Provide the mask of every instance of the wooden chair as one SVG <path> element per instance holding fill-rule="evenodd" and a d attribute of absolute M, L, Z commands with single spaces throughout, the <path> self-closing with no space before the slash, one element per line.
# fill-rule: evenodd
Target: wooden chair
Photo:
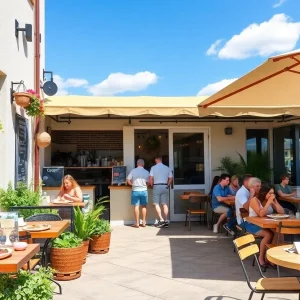
<path fill-rule="evenodd" d="M 212 206 L 212 200 L 210 195 L 208 195 L 208 202 L 210 206 L 211 210 L 211 224 L 210 228 L 211 230 L 213 229 L 213 225 L 216 224 L 220 216 L 220 215 L 214 212 Z M 220 228 L 220 232 L 222 233 L 223 232 L 222 227 L 223 229 L 222 225 Z"/>
<path fill-rule="evenodd" d="M 281 234 L 288 235 L 292 235 L 292 237 L 295 235 L 300 234 L 300 226 L 295 226 L 295 224 L 294 222 L 289 220 L 285 220 L 284 223 L 282 222 L 281 221 L 275 231 L 277 235 L 277 243 L 275 244 L 268 244 L 265 246 L 269 249 L 278 246 L 288 244 L 290 243 L 282 243 L 280 242 L 280 238 Z M 280 276 L 280 270 L 278 265 L 277 267 L 277 272 L 279 278 Z M 294 240 L 294 238 L 292 238 L 292 243 Z"/>
<path fill-rule="evenodd" d="M 189 226 L 189 230 L 191 230 L 191 217 L 194 216 L 200 216 L 200 221 L 201 223 L 201 218 L 202 216 L 206 216 L 206 220 L 208 228 L 209 228 L 208 211 L 208 196 L 199 194 L 200 195 L 196 195 L 190 196 L 186 213 L 186 218 L 185 225 L 186 227 L 188 222 Z M 203 203 L 206 209 L 202 209 L 201 204 Z"/>
<path fill-rule="evenodd" d="M 249 234 L 238 238 L 233 241 L 237 252 L 238 252 L 240 260 L 246 279 L 248 285 L 251 290 L 248 300 L 252 299 L 254 293 L 262 294 L 261 299 L 264 299 L 265 294 L 273 293 L 280 294 L 278 293 L 294 294 L 298 294 L 299 300 L 300 300 L 300 283 L 296 277 L 272 278 L 266 278 L 262 273 L 259 263 L 257 255 L 259 253 L 259 249 L 252 234 Z M 256 283 L 255 287 L 252 286 L 246 268 L 244 264 L 244 260 L 253 255 L 257 263 L 261 277 Z"/>

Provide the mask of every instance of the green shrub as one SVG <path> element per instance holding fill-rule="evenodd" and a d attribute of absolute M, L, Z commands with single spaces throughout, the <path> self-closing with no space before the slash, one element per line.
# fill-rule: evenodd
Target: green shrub
<path fill-rule="evenodd" d="M 102 219 L 99 219 L 95 220 L 93 228 L 91 232 L 91 236 L 97 236 L 101 235 L 105 233 L 111 232 L 111 229 L 109 221 Z"/>
<path fill-rule="evenodd" d="M 39 270 L 32 273 L 30 271 L 20 270 L 15 278 L 7 274 L 2 274 L 0 277 L 0 300 L 38 300 L 42 299 L 45 300 L 49 300 L 53 299 L 53 294 L 54 288 L 53 283 L 49 280 L 53 278 L 53 271 L 49 268 L 44 268 L 40 267 Z"/>
<path fill-rule="evenodd" d="M 52 241 L 52 247 L 55 248 L 75 248 L 81 245 L 82 243 L 82 239 L 76 236 L 74 233 L 70 232 L 64 232 L 57 238 Z"/>
<path fill-rule="evenodd" d="M 19 183 L 14 190 L 10 181 L 7 189 L 8 190 L 0 189 L 0 205 L 4 210 L 9 211 L 10 207 L 17 206 L 39 206 L 41 203 L 40 191 L 33 191 L 32 186 L 28 187 L 25 183 Z M 22 209 L 17 212 L 19 212 L 19 216 L 25 219 L 35 214 L 48 213 L 57 214 L 58 212 L 57 210 L 43 209 L 36 209 L 32 210 L 26 209 Z"/>

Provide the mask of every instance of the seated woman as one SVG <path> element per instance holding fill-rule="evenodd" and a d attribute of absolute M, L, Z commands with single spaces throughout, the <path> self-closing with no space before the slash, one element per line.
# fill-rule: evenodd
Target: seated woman
<path fill-rule="evenodd" d="M 263 184 L 258 193 L 257 192 L 250 201 L 249 208 L 249 217 L 264 217 L 268 215 L 268 214 L 272 214 L 274 209 L 278 213 L 283 214 L 284 210 L 277 201 L 275 197 L 274 190 L 272 186 L 268 184 Z M 265 255 L 266 251 L 266 244 L 271 244 L 274 236 L 272 231 L 268 229 L 264 229 L 254 224 L 245 221 L 244 225 L 247 232 L 263 237 L 260 243 L 259 263 L 262 267 L 266 267 Z"/>
<path fill-rule="evenodd" d="M 275 187 L 277 196 L 280 197 L 290 197 L 297 196 L 297 193 L 292 191 L 291 187 L 289 185 L 289 176 L 286 174 L 284 174 L 280 176 L 281 183 L 276 185 Z M 278 201 L 282 207 L 288 209 L 294 213 L 295 215 L 297 211 L 297 210 L 295 206 L 291 203 L 287 201 L 281 200 Z"/>
<path fill-rule="evenodd" d="M 63 178 L 60 192 L 57 198 L 57 200 L 62 200 L 60 199 L 67 200 L 74 202 L 81 202 L 83 201 L 83 197 L 82 192 L 79 186 L 79 185 L 71 175 L 65 175 Z"/>
<path fill-rule="evenodd" d="M 229 187 L 231 191 L 231 194 L 235 196 L 240 187 L 239 184 L 239 180 L 238 176 L 234 175 L 231 178 Z"/>

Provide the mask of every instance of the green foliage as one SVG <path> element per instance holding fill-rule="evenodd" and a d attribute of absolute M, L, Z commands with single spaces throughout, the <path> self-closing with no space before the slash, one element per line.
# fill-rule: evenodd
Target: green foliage
<path fill-rule="evenodd" d="M 266 182 L 270 180 L 272 173 L 273 170 L 270 168 L 268 159 L 268 155 L 267 153 L 259 154 L 255 152 L 248 152 L 247 155 L 247 163 L 239 153 L 240 159 L 243 164 L 245 171 L 245 173 L 251 174 L 261 179 L 261 180 Z"/>
<path fill-rule="evenodd" d="M 4 131 L 3 130 L 3 126 L 1 120 L 0 122 L 0 132 Z"/>
<path fill-rule="evenodd" d="M 9 182 L 7 190 L 0 189 L 0 205 L 4 210 L 9 211 L 10 207 L 17 206 L 38 206 L 41 204 L 40 191 L 33 191 L 32 185 L 28 186 L 23 183 L 18 183 L 16 189 L 13 189 L 12 183 Z M 35 209 L 33 210 L 25 209 L 23 210 L 19 210 L 19 216 L 26 218 L 35 214 L 46 213 L 56 213 L 57 215 L 57 210 L 54 211 L 49 209 Z"/>
<path fill-rule="evenodd" d="M 76 236 L 74 233 L 70 232 L 64 232 L 57 238 L 52 241 L 52 247 L 55 248 L 75 248 L 81 245 L 82 243 L 82 239 Z"/>
<path fill-rule="evenodd" d="M 40 267 L 39 270 L 32 273 L 29 271 L 20 270 L 17 275 L 16 279 L 7 274 L 2 274 L 0 277 L 0 300 L 38 300 L 42 299 L 45 300 L 49 300 L 53 299 L 53 294 L 54 288 L 53 283 L 49 280 L 53 278 L 53 271 L 49 268 L 44 268 Z"/>
<path fill-rule="evenodd" d="M 273 170 L 269 166 L 268 155 L 267 153 L 261 154 L 254 152 L 247 152 L 247 162 L 240 153 L 237 152 L 239 157 L 239 161 L 235 161 L 231 158 L 227 156 L 221 159 L 221 163 L 219 167 L 215 171 L 225 172 L 230 175 L 236 175 L 240 177 L 246 174 L 250 174 L 261 179 L 263 181 L 269 181 Z"/>
<path fill-rule="evenodd" d="M 74 208 L 74 214 L 75 234 L 84 241 L 87 240 L 91 237 L 91 234 L 95 225 L 96 220 L 101 216 L 106 209 L 103 203 L 108 202 L 104 199 L 106 199 L 109 197 L 104 197 L 100 199 L 99 200 L 98 204 L 95 209 L 85 214 L 84 214 L 78 206 Z"/>
<path fill-rule="evenodd" d="M 233 175 L 241 176 L 246 173 L 244 173 L 244 169 L 241 163 L 239 162 L 234 161 L 231 157 L 226 156 L 222 158 L 220 162 L 220 166 L 213 171 L 218 171 L 224 173 L 226 173 L 232 176 Z"/>
<path fill-rule="evenodd" d="M 101 235 L 105 233 L 111 232 L 111 229 L 109 221 L 102 219 L 97 219 L 94 224 L 93 229 L 91 233 L 91 236 L 97 236 Z"/>

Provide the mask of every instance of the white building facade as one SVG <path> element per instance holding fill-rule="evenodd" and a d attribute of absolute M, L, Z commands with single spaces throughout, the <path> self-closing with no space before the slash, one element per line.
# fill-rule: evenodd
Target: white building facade
<path fill-rule="evenodd" d="M 35 75 L 35 1 L 27 0 L 15 0 L 11 1 L 0 1 L 0 100 L 0 121 L 4 130 L 0 134 L 0 150 L 1 154 L 0 165 L 0 188 L 6 188 L 10 181 L 14 186 L 16 177 L 16 170 L 20 162 L 18 156 L 19 145 L 16 136 L 16 120 L 20 115 L 19 119 L 23 120 L 28 129 L 27 142 L 27 162 L 24 163 L 27 180 L 29 184 L 33 181 L 34 167 L 34 122 L 33 118 L 28 117 L 23 109 L 15 105 L 11 99 L 11 88 L 17 89 L 18 84 L 12 85 L 12 83 L 18 83 L 23 81 L 26 89 L 34 89 Z M 44 0 L 39 0 L 40 41 L 40 79 L 42 80 L 44 65 L 45 67 L 45 25 Z M 16 20 L 21 28 L 25 28 L 25 24 L 32 24 L 32 41 L 29 41 L 24 31 L 19 31 L 16 37 Z M 23 91 L 23 86 L 19 86 L 19 91 Z"/>

